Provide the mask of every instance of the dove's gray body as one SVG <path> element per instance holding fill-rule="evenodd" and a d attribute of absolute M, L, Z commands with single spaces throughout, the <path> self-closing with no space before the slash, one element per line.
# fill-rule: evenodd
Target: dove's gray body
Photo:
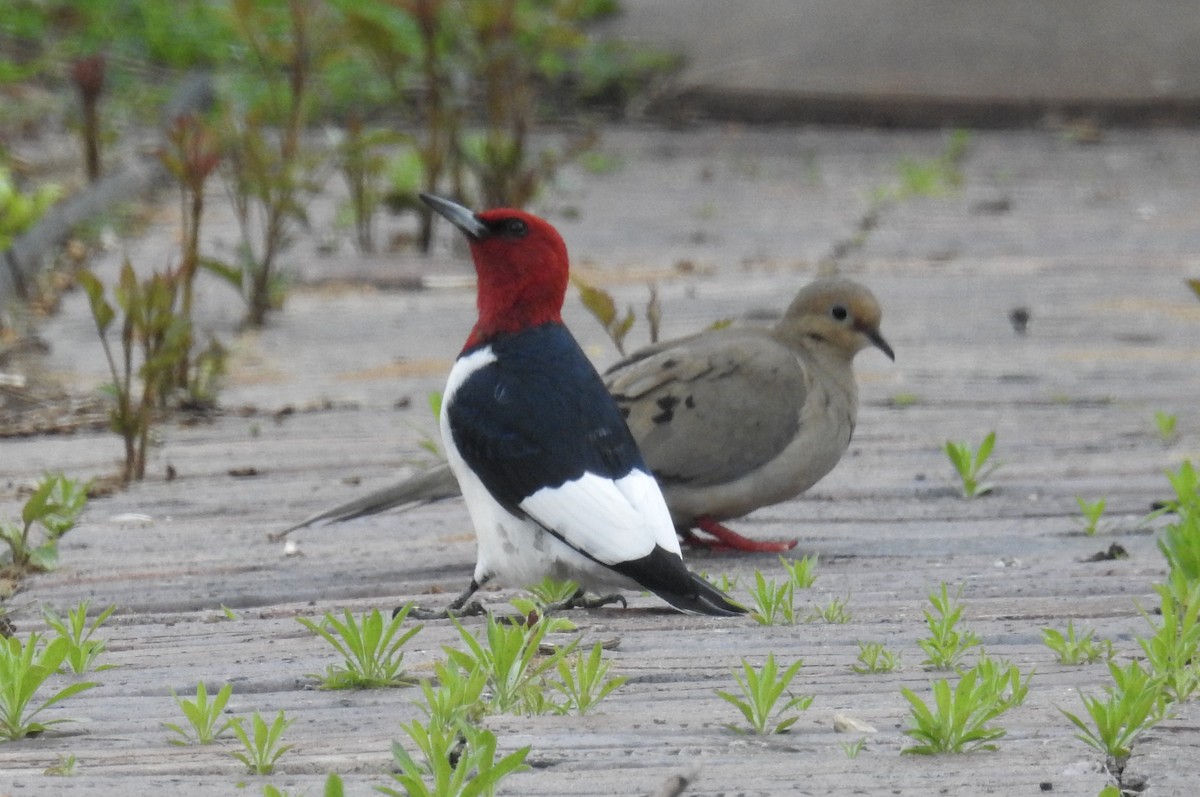
<path fill-rule="evenodd" d="M 800 353 L 776 337 L 776 330 L 727 328 L 645 349 L 610 369 L 605 379 L 665 496 L 677 527 L 688 527 L 699 516 L 723 521 L 799 495 L 831 471 L 847 448 L 856 423 L 857 389 L 847 361 Z"/>

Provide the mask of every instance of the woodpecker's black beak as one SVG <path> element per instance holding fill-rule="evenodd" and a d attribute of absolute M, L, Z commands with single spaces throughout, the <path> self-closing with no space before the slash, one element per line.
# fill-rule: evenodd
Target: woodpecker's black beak
<path fill-rule="evenodd" d="M 419 193 L 420 199 L 451 223 L 471 239 L 477 240 L 490 236 L 490 230 L 471 210 L 450 200 L 434 195 L 426 193 Z"/>

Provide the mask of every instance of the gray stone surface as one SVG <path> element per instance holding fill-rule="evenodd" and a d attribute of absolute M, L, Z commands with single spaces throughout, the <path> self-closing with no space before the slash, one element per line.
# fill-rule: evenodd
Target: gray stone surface
<path fill-rule="evenodd" d="M 974 134 L 967 148 L 962 188 L 939 197 L 912 197 L 884 210 L 863 240 L 855 240 L 876 188 L 898 183 L 899 163 L 940 153 L 944 135 L 710 127 L 683 134 L 633 129 L 610 130 L 601 143 L 622 165 L 604 176 L 567 169 L 538 205 L 563 231 L 580 273 L 612 290 L 622 304 L 643 305 L 649 280 L 659 285 L 667 335 L 683 334 L 721 317 L 770 316 L 817 270 L 834 267 L 870 285 L 880 298 L 896 364 L 872 352 L 859 358 L 863 405 L 851 453 L 814 491 L 734 524 L 752 536 L 799 536 L 798 552 L 820 555 L 819 577 L 801 611 L 849 596 L 850 623 L 770 627 L 674 615 L 646 596 L 632 596 L 630 609 L 573 614 L 587 640 L 620 637 L 612 666 L 631 680 L 589 717 L 489 718 L 504 750 L 530 744 L 534 770 L 514 777 L 500 793 L 526 795 L 650 794 L 674 774 L 699 769 L 690 795 L 879 794 L 1035 794 L 1095 796 L 1106 781 L 1099 755 L 1076 740 L 1058 708 L 1079 709 L 1078 692 L 1097 693 L 1107 679 L 1104 665 L 1060 666 L 1040 640 L 1042 627 L 1091 629 L 1113 641 L 1121 662 L 1133 658 L 1164 562 L 1138 521 L 1168 489 L 1163 471 L 1200 454 L 1195 398 L 1200 390 L 1200 306 L 1182 280 L 1200 274 L 1200 135 L 1189 132 L 1114 133 L 1087 147 L 1048 133 Z M 90 504 L 81 526 L 64 537 L 60 569 L 31 579 L 11 604 L 20 632 L 37 628 L 37 606 L 118 605 L 103 633 L 111 645 L 100 687 L 49 710 L 79 720 L 36 739 L 0 744 L 0 795 L 230 794 L 241 781 L 315 795 L 327 771 L 341 771 L 353 796 L 384 784 L 400 722 L 417 717 L 413 690 L 321 693 L 307 676 L 337 662 L 331 650 L 295 623 L 294 615 L 444 601 L 470 577 L 474 545 L 465 509 L 455 502 L 298 533 L 299 556 L 289 557 L 265 536 L 321 508 L 396 478 L 430 459 L 419 442 L 435 430 L 424 396 L 438 388 L 473 318 L 469 271 L 445 229 L 434 258 L 395 255 L 394 270 L 442 287 L 400 292 L 354 283 L 355 274 L 374 279 L 384 261 L 352 255 L 345 235 L 318 221 L 315 237 L 345 237 L 335 255 L 321 255 L 306 237 L 288 254 L 288 266 L 301 277 L 284 310 L 261 333 L 234 335 L 241 308 L 223 286 L 203 281 L 201 322 L 233 347 L 225 414 L 209 423 L 164 425 L 146 482 Z M 1035 671 L 1028 700 L 1000 721 L 1008 731 L 997 752 L 932 758 L 901 756 L 909 716 L 901 686 L 929 695 L 919 647 L 928 593 L 941 582 L 964 586 L 965 624 L 981 635 L 989 654 Z M 191 690 L 200 681 L 234 684 L 234 713 L 287 711 L 295 746 L 270 779 L 245 776 L 228 740 L 211 748 L 170 746 L 162 723 L 181 720 L 169 690 Z M 790 735 L 764 739 L 735 735 L 722 727 L 738 717 L 712 690 L 733 687 L 731 668 L 769 654 L 805 662 L 797 688 L 817 697 Z M 0 517 L 16 516 L 22 488 L 49 468 L 84 477 L 113 471 L 121 447 L 114 435 L 98 432 L 0 441 Z M 1196 706 L 1188 704 L 1139 743 L 1128 771 L 1148 777 L 1145 795 L 1191 795 L 1200 776 Z M 75 292 L 39 330 L 53 349 L 39 366 L 76 390 L 93 390 L 105 373 L 81 295 Z M 998 432 L 996 494 L 970 502 L 955 496 L 941 446 L 947 438 L 978 442 L 990 429 Z M 696 552 L 693 567 L 751 582 L 755 568 L 780 576 L 775 559 Z M 154 267 L 171 247 L 176 225 L 169 207 L 129 253 L 140 267 Z M 431 623 L 413 641 L 407 666 L 423 674 L 457 636 L 446 623 Z M 869 677 L 851 672 L 860 641 L 881 641 L 903 657 L 897 673 Z M 601 365 L 617 355 L 571 296 L 566 320 Z M 857 758 L 848 758 L 831 721 L 848 713 L 878 728 Z M 1109 529 L 1094 539 L 1078 532 L 1076 497 L 1108 499 Z M 216 192 L 208 250 L 228 248 L 233 233 Z M 1180 437 L 1164 444 L 1153 430 L 1155 410 L 1179 414 Z M 78 756 L 78 775 L 61 780 L 40 774 L 65 753 Z M 1085 562 L 1115 541 L 1130 551 L 1128 560 Z M 1027 335 L 1015 333 L 1007 315 L 1017 305 L 1032 313 Z M 120 252 L 96 265 L 111 277 Z M 497 609 L 513 593 L 487 594 Z"/>

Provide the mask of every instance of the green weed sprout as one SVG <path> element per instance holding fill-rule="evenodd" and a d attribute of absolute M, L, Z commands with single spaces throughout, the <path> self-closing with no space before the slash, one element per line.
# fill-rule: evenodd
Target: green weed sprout
<path fill-rule="evenodd" d="M 734 677 L 741 690 L 741 697 L 723 690 L 716 690 L 716 694 L 734 706 L 740 711 L 754 734 L 761 735 L 785 733 L 799 718 L 797 711 L 807 710 L 814 699 L 814 695 L 794 695 L 786 690 L 802 667 L 802 661 L 798 660 L 780 673 L 773 654 L 769 654 L 762 667 L 756 670 L 746 659 L 742 659 L 742 675 L 734 670 Z M 729 724 L 730 729 L 740 733 L 745 732 L 740 726 Z M 786 691 L 788 699 L 779 704 Z"/>
<path fill-rule="evenodd" d="M 968 499 L 987 494 L 994 488 L 985 480 L 999 468 L 997 463 L 987 464 L 995 445 L 996 435 L 993 430 L 984 439 L 977 450 L 973 451 L 970 445 L 964 442 L 946 441 L 944 449 L 960 479 L 960 488 L 964 497 Z"/>
<path fill-rule="evenodd" d="M 578 640 L 548 656 L 539 656 L 539 647 L 550 627 L 549 623 L 540 620 L 531 626 L 499 620 L 489 614 L 486 630 L 486 645 L 478 639 L 452 618 L 467 649 L 446 649 L 449 659 L 466 673 L 480 668 L 486 673 L 491 694 L 488 708 L 497 714 L 522 711 L 539 712 L 553 709 L 545 700 L 543 677 L 556 667 L 559 659 L 573 650 Z"/>
<path fill-rule="evenodd" d="M 340 776 L 335 772 L 329 772 L 322 793 L 324 797 L 344 797 L 344 785 Z M 265 784 L 262 789 L 263 797 L 290 797 L 289 793 L 270 784 Z"/>
<path fill-rule="evenodd" d="M 294 721 L 286 719 L 284 712 L 280 711 L 270 724 L 256 711 L 250 719 L 252 730 L 249 734 L 243 726 L 243 718 L 237 718 L 230 726 L 234 734 L 243 746 L 243 750 L 230 753 L 245 765 L 252 772 L 259 775 L 268 775 L 272 773 L 279 758 L 294 746 L 282 744 L 282 734 Z"/>
<path fill-rule="evenodd" d="M 52 725 L 72 721 L 64 718 L 35 722 L 34 718 L 48 708 L 97 685 L 93 682 L 75 682 L 59 690 L 31 711 L 31 706 L 40 687 L 63 666 L 70 651 L 70 642 L 60 637 L 43 644 L 40 636 L 33 632 L 25 642 L 15 637 L 0 638 L 0 739 L 15 740 L 40 733 Z"/>
<path fill-rule="evenodd" d="M 297 621 L 332 645 L 343 658 L 343 665 L 330 665 L 325 674 L 312 676 L 322 680 L 322 689 L 371 688 L 411 685 L 416 682 L 402 674 L 403 646 L 424 627 L 417 625 L 402 631 L 406 618 L 414 606 L 410 603 L 401 608 L 390 620 L 385 621 L 378 609 L 374 609 L 358 618 L 354 617 L 348 609 L 344 610 L 344 622 L 327 611 L 320 624 L 302 616 Z"/>
<path fill-rule="evenodd" d="M 816 579 L 816 568 L 818 564 L 818 555 L 814 554 L 794 560 L 788 560 L 781 556 L 780 561 L 787 572 L 790 580 L 795 589 L 806 589 L 811 588 Z"/>
<path fill-rule="evenodd" d="M 928 657 L 921 664 L 933 669 L 942 670 L 955 669 L 966 654 L 973 648 L 981 644 L 980 638 L 971 631 L 960 631 L 957 627 L 962 615 L 963 606 L 957 602 L 963 588 L 961 584 L 952 599 L 949 595 L 947 585 L 942 581 L 939 593 L 930 594 L 929 599 L 935 611 L 925 610 L 924 615 L 930 637 L 918 640 L 918 644 Z"/>
<path fill-rule="evenodd" d="M 1157 543 L 1160 551 L 1166 560 L 1171 573 L 1178 572 L 1187 583 L 1200 582 L 1200 477 L 1190 461 L 1186 461 L 1175 471 L 1167 474 L 1176 495 L 1175 499 L 1167 503 L 1167 509 L 1177 514 L 1177 520 L 1164 526 Z"/>
<path fill-rule="evenodd" d="M 1111 642 L 1106 640 L 1098 642 L 1094 639 L 1094 630 L 1090 630 L 1078 637 L 1072 623 L 1069 619 L 1065 633 L 1051 628 L 1042 628 L 1043 643 L 1056 654 L 1058 662 L 1065 665 L 1091 664 L 1102 659 L 1108 660 L 1112 658 L 1113 652 Z"/>
<path fill-rule="evenodd" d="M 60 753 L 55 763 L 45 769 L 42 773 L 48 776 L 69 777 L 76 774 L 77 764 L 77 757 L 73 754 L 62 754 Z"/>
<path fill-rule="evenodd" d="M 73 527 L 86 502 L 90 482 L 80 483 L 57 473 L 44 476 L 23 506 L 20 525 L 0 521 L 0 539 L 8 546 L 7 563 L 18 572 L 51 570 L 57 565 L 59 538 Z M 41 527 L 44 540 L 38 545 L 31 535 L 35 524 Z"/>
<path fill-rule="evenodd" d="M 851 665 L 851 670 L 858 674 L 879 673 L 891 673 L 899 666 L 899 657 L 892 652 L 887 650 L 882 643 L 874 642 L 866 642 L 858 641 L 859 653 L 856 664 Z"/>
<path fill-rule="evenodd" d="M 1023 679 L 1016 665 L 998 663 L 984 656 L 974 667 L 962 673 L 957 684 L 952 685 L 948 679 L 940 679 L 932 683 L 933 705 L 929 705 L 908 688 L 900 690 L 911 706 L 912 726 L 903 732 L 917 742 L 901 753 L 927 755 L 945 753 L 964 753 L 980 750 L 995 750 L 997 741 L 1007 733 L 1004 729 L 992 724 L 1000 715 L 1024 701 L 1031 675 Z"/>
<path fill-rule="evenodd" d="M 1100 529 L 1100 520 L 1106 508 L 1106 499 L 1102 498 L 1090 503 L 1077 495 L 1076 499 L 1082 514 L 1081 526 L 1084 533 L 1088 536 L 1095 536 Z"/>
<path fill-rule="evenodd" d="M 1077 738 L 1108 756 L 1111 765 L 1118 765 L 1127 758 L 1137 737 L 1163 718 L 1165 711 L 1165 701 L 1160 684 L 1152 673 L 1145 670 L 1135 661 L 1122 668 L 1111 662 L 1108 667 L 1115 683 L 1105 689 L 1105 698 L 1081 695 L 1090 725 L 1077 715 L 1060 708 L 1061 712 L 1078 728 Z"/>
<path fill-rule="evenodd" d="M 516 596 L 509 601 L 527 621 L 531 618 L 549 623 L 548 633 L 572 631 L 578 627 L 565 617 L 548 617 L 551 613 L 559 610 L 579 593 L 579 585 L 571 580 L 559 581 L 547 576 L 541 582 L 528 587 L 529 597 Z"/>
<path fill-rule="evenodd" d="M 629 680 L 624 676 L 606 677 L 611 663 L 602 659 L 602 643 L 595 643 L 587 655 L 577 654 L 573 657 L 573 661 L 560 658 L 556 667 L 559 680 L 552 681 L 550 685 L 564 696 L 566 702 L 561 706 L 565 713 L 574 712 L 581 716 L 587 713 L 606 697 Z"/>
<path fill-rule="evenodd" d="M 1174 702 L 1184 702 L 1200 689 L 1200 582 L 1187 582 L 1179 571 L 1171 573 L 1170 583 L 1154 585 L 1161 598 L 1161 622 L 1156 622 L 1146 611 L 1140 610 L 1154 632 L 1152 636 L 1138 640 L 1152 671 L 1158 679 L 1165 697 Z"/>
<path fill-rule="evenodd" d="M 399 771 L 391 773 L 403 791 L 378 786 L 379 792 L 396 797 L 490 797 L 504 779 L 513 773 L 529 769 L 524 761 L 531 749 L 527 745 L 497 760 L 497 740 L 495 734 L 486 729 L 464 724 L 454 728 L 445 728 L 437 724 L 425 725 L 416 720 L 401 726 L 416 750 L 419 760 L 415 758 L 397 742 L 393 743 L 392 752 Z"/>
<path fill-rule="evenodd" d="M 76 674 L 82 674 L 91 669 L 96 658 L 106 650 L 106 642 L 91 637 L 116 609 L 115 605 L 111 605 L 101 612 L 91 624 L 87 624 L 86 615 L 91 603 L 85 600 L 75 609 L 68 610 L 68 617 L 65 621 L 49 607 L 43 607 L 43 614 L 46 622 L 60 638 L 66 639 L 70 645 L 64 666 Z M 94 670 L 110 669 L 114 665 L 101 665 Z"/>
<path fill-rule="evenodd" d="M 824 622 L 830 624 L 845 624 L 851 620 L 852 616 L 848 608 L 849 595 L 841 598 L 830 596 L 830 603 L 825 606 L 816 606 L 806 618 L 807 622 Z"/>
<path fill-rule="evenodd" d="M 841 746 L 848 759 L 856 759 L 864 748 L 866 741 L 866 737 L 861 737 L 851 742 L 843 742 Z"/>
<path fill-rule="evenodd" d="M 448 731 L 462 724 L 475 725 L 486 711 L 484 691 L 488 683 L 488 674 L 481 666 L 466 672 L 451 660 L 435 663 L 436 688 L 429 680 L 423 680 L 420 685 L 425 701 L 417 705 L 424 712 L 431 727 L 435 725 Z"/>
<path fill-rule="evenodd" d="M 1154 412 L 1154 419 L 1155 427 L 1161 442 L 1167 444 L 1173 441 L 1177 435 L 1177 416 L 1161 411 Z"/>
<path fill-rule="evenodd" d="M 233 719 L 220 722 L 224 710 L 232 693 L 232 684 L 224 684 L 210 702 L 205 684 L 201 680 L 196 687 L 196 698 L 192 700 L 182 699 L 172 691 L 172 696 L 183 713 L 195 735 L 195 744 L 204 745 L 213 743 L 217 737 L 237 724 Z M 168 740 L 171 745 L 185 746 L 192 743 L 192 736 L 182 726 L 172 723 L 164 723 L 167 728 L 180 736 Z"/>
<path fill-rule="evenodd" d="M 761 571 L 755 570 L 755 585 L 748 591 L 755 607 L 751 613 L 752 618 L 761 625 L 795 624 L 798 618 L 795 608 L 794 600 L 795 584 L 791 579 L 778 582 L 766 579 Z"/>

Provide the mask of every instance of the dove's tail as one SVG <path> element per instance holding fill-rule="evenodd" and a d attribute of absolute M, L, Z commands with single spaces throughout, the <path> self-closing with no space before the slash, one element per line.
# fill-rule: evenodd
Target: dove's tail
<path fill-rule="evenodd" d="M 318 523 L 334 523 L 374 514 L 405 505 L 416 506 L 462 495 L 458 483 L 448 465 L 442 463 L 398 483 L 313 515 L 285 530 L 272 535 L 272 539 L 280 539 L 293 531 Z"/>

